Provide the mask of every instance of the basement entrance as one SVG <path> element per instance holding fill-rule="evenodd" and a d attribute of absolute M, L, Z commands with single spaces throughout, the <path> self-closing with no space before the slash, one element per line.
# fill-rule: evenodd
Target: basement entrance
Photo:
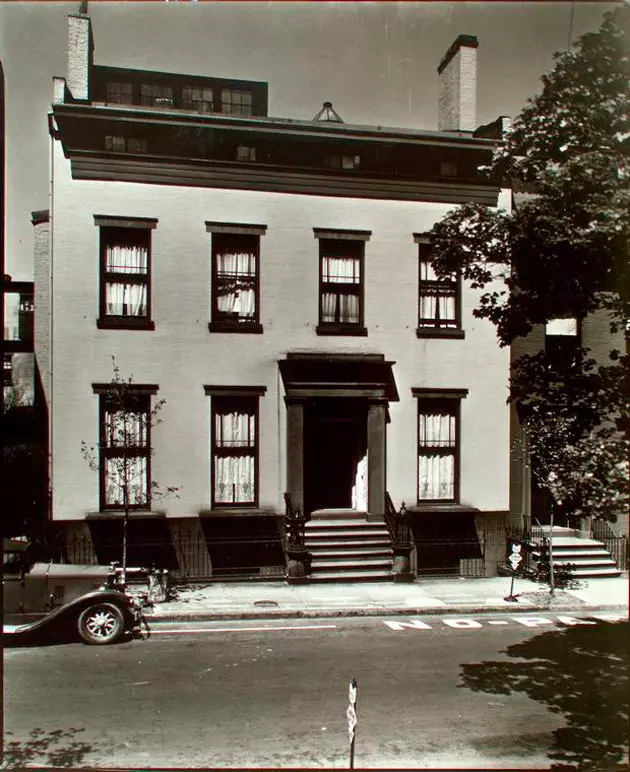
<path fill-rule="evenodd" d="M 366 399 L 332 397 L 309 400 L 304 407 L 304 510 L 309 513 L 318 509 L 354 509 L 367 512 L 367 426 L 368 404 Z"/>

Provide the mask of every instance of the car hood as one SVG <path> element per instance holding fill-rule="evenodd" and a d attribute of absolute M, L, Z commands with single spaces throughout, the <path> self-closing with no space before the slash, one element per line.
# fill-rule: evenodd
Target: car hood
<path fill-rule="evenodd" d="M 106 580 L 110 571 L 109 567 L 96 565 L 81 565 L 69 564 L 42 563 L 35 564 L 31 570 L 31 574 L 36 573 L 47 573 L 50 579 L 89 580 Z"/>

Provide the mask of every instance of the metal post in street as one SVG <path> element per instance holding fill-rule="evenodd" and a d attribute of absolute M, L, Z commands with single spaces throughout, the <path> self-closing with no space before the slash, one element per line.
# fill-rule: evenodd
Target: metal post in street
<path fill-rule="evenodd" d="M 518 567 L 522 560 L 521 551 L 521 545 L 516 543 L 512 544 L 512 551 L 508 559 L 511 565 L 512 569 L 511 586 L 509 595 L 504 598 L 505 601 L 512 602 L 518 602 L 518 597 L 513 592 L 515 575 Z"/>
<path fill-rule="evenodd" d="M 357 683 L 356 678 L 353 678 L 349 686 L 349 703 L 346 714 L 348 721 L 348 728 L 350 744 L 350 763 L 349 768 L 354 770 L 354 758 L 355 744 L 356 726 L 358 721 L 356 709 L 357 697 Z"/>

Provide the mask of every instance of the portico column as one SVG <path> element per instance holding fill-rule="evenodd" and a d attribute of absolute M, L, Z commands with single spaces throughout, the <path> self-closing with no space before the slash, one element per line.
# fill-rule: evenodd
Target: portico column
<path fill-rule="evenodd" d="M 386 414 L 387 402 L 371 402 L 368 409 L 367 426 L 368 470 L 368 512 L 371 520 L 384 520 L 386 456 L 385 448 Z"/>
<path fill-rule="evenodd" d="M 286 397 L 287 411 L 287 491 L 291 496 L 294 505 L 299 506 L 304 514 L 304 404 Z"/>

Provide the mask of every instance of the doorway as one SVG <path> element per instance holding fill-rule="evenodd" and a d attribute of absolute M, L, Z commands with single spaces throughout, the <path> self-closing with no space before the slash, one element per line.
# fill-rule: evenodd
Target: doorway
<path fill-rule="evenodd" d="M 310 400 L 305 404 L 304 419 L 304 502 L 306 514 L 318 509 L 331 508 L 335 509 L 368 508 L 360 506 L 367 496 L 367 464 L 365 460 L 367 448 L 367 400 L 359 398 L 322 397 Z"/>

